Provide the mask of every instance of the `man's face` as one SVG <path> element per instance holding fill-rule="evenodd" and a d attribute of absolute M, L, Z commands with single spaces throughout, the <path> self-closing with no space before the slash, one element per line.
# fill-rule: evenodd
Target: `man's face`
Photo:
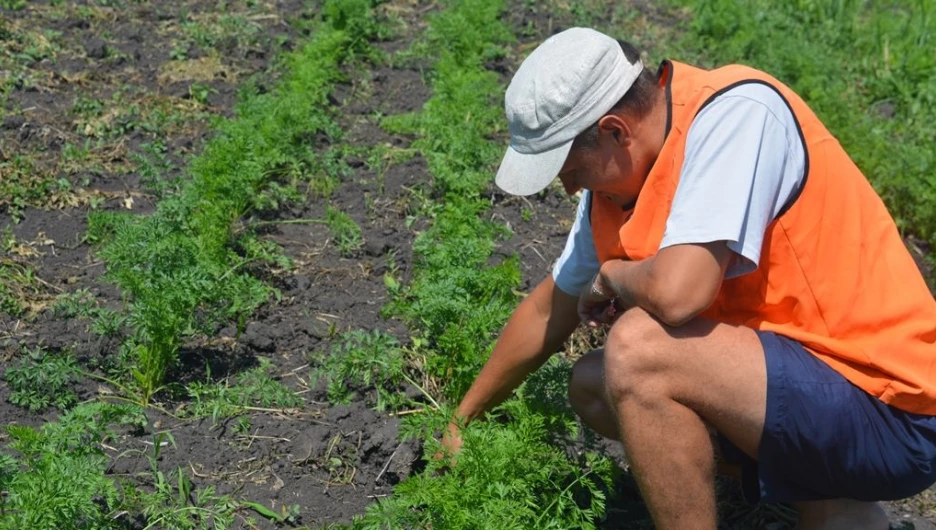
<path fill-rule="evenodd" d="M 650 169 L 649 165 L 641 163 L 640 158 L 632 155 L 634 143 L 622 140 L 623 131 L 615 135 L 613 131 L 609 132 L 601 131 L 597 145 L 593 147 L 573 147 L 568 156 L 563 167 L 558 175 L 567 194 L 571 195 L 582 189 L 586 189 L 623 207 L 629 207 L 633 205 Z"/>

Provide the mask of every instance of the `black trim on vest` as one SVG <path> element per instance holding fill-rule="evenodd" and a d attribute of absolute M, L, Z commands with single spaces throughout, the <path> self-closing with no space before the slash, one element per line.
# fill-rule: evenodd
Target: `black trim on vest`
<path fill-rule="evenodd" d="M 664 137 L 664 143 L 671 129 L 672 121 L 672 90 L 671 86 L 674 75 L 674 69 L 672 63 L 668 60 L 663 60 L 660 65 L 657 75 L 658 80 L 668 69 L 669 75 L 666 81 L 665 90 L 665 96 L 667 107 L 667 116 Z"/>
<path fill-rule="evenodd" d="M 804 164 L 803 178 L 799 186 L 789 198 L 774 220 L 784 215 L 794 204 L 800 196 L 807 182 L 809 173 L 809 153 L 804 134 L 797 116 L 789 102 L 779 90 L 774 85 L 762 80 L 750 79 L 736 82 L 721 89 L 716 92 L 707 100 L 703 104 L 699 109 L 696 115 L 719 96 L 726 92 L 745 84 L 760 84 L 771 88 L 781 98 L 788 108 L 794 120 L 800 140 L 802 144 L 805 159 Z"/>

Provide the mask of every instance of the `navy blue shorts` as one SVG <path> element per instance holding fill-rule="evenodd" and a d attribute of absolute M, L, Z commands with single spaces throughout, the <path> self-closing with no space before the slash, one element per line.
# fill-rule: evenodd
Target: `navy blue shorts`
<path fill-rule="evenodd" d="M 766 419 L 757 461 L 749 458 L 724 438 L 720 439 L 724 460 L 741 465 L 744 495 L 751 502 L 791 502 L 846 498 L 864 501 L 896 500 L 917 494 L 936 482 L 936 417 L 911 414 L 889 406 L 855 386 L 795 341 L 769 332 L 758 332 L 765 352 L 768 381 Z"/>

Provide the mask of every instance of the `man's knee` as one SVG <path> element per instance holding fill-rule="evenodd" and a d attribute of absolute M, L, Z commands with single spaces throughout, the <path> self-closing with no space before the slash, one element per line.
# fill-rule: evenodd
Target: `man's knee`
<path fill-rule="evenodd" d="M 627 311 L 617 320 L 608 335 L 604 358 L 605 384 L 609 397 L 616 400 L 639 393 L 652 393 L 661 389 L 661 383 L 671 366 L 668 357 L 669 348 L 665 341 L 671 339 L 663 324 L 642 309 L 636 308 Z"/>
<path fill-rule="evenodd" d="M 597 350 L 589 353 L 580 358 L 573 366 L 572 373 L 569 383 L 569 400 L 574 411 L 581 419 L 583 423 L 599 434 L 607 438 L 616 440 L 620 439 L 614 415 L 607 403 L 605 396 L 602 350 Z"/>
<path fill-rule="evenodd" d="M 574 410 L 580 416 L 593 405 L 594 400 L 600 399 L 604 391 L 602 350 L 595 350 L 584 355 L 574 363 L 569 383 L 569 400 Z"/>

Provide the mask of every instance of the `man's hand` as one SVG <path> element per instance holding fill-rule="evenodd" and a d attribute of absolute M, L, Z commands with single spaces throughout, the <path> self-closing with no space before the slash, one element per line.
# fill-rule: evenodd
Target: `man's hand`
<path fill-rule="evenodd" d="M 462 448 L 461 427 L 483 416 L 486 412 L 500 403 L 532 372 L 539 368 L 568 338 L 579 324 L 576 308 L 578 298 L 557 288 L 550 274 L 520 304 L 514 312 L 497 342 L 487 362 L 459 405 L 452 422 L 443 433 L 441 450 L 434 456 L 438 459 L 449 458 L 449 465 L 454 465 L 455 457 Z"/>
<path fill-rule="evenodd" d="M 447 465 L 451 467 L 457 464 L 457 456 L 460 452 L 463 444 L 460 427 L 455 422 L 451 422 L 447 427 L 443 433 L 441 441 L 442 449 L 432 457 L 437 460 L 448 458 Z"/>
<path fill-rule="evenodd" d="M 710 243 L 676 245 L 662 249 L 655 255 L 641 261 L 609 260 L 602 264 L 599 273 L 579 299 L 578 311 L 582 320 L 593 327 L 611 323 L 626 310 L 636 306 L 641 307 L 668 325 L 677 326 L 684 324 L 709 307 L 717 296 L 727 267 L 734 254 L 723 240 Z"/>
<path fill-rule="evenodd" d="M 602 286 L 602 279 L 599 273 L 581 294 L 578 303 L 578 314 L 581 321 L 590 327 L 596 328 L 602 325 L 610 325 L 620 313 L 616 304 L 614 293 L 606 291 Z"/>

